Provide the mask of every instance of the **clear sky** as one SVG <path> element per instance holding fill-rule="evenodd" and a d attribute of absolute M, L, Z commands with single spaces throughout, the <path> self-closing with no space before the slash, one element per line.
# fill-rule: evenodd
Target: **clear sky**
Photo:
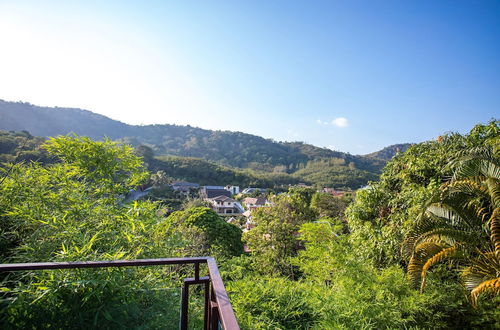
<path fill-rule="evenodd" d="M 500 1 L 419 0 L 331 1 L 46 1 L 0 0 L 0 99 L 29 102 L 37 105 L 84 108 L 130 124 L 166 123 L 191 125 L 204 128 L 241 131 L 279 140 L 302 141 L 356 154 L 368 153 L 394 143 L 425 141 L 448 131 L 467 132 L 474 124 L 500 117 Z"/>

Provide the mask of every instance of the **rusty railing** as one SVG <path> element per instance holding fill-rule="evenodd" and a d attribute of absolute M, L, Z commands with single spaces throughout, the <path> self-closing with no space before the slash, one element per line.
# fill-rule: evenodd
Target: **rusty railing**
<path fill-rule="evenodd" d="M 230 330 L 238 330 L 239 326 L 219 272 L 215 259 L 211 257 L 191 257 L 189 258 L 170 258 L 127 260 L 99 261 L 67 262 L 19 263 L 21 264 L 0 264 L 0 272 L 7 271 L 43 270 L 60 269 L 96 268 L 138 266 L 171 265 L 185 265 L 190 264 L 194 265 L 194 277 L 184 279 L 181 294 L 180 329 L 185 330 L 188 328 L 188 315 L 189 287 L 192 285 L 203 285 L 205 298 L 204 309 L 204 330 L 214 330 L 220 328 Z M 200 277 L 200 264 L 207 264 L 209 276 Z"/>

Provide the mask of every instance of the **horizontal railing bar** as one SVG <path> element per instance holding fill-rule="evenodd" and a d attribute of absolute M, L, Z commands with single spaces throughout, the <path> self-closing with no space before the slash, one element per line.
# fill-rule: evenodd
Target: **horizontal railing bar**
<path fill-rule="evenodd" d="M 188 264 L 198 264 L 207 262 L 208 257 L 192 257 L 188 258 L 170 258 L 148 259 L 124 260 L 91 261 L 65 262 L 51 262 L 29 263 L 7 264 L 0 264 L 0 271 L 14 271 L 33 270 L 56 269 L 96 268 L 115 267 L 140 266 L 167 265 Z"/>
<path fill-rule="evenodd" d="M 209 283 L 210 281 L 210 277 L 206 276 L 207 277 L 201 277 L 197 279 L 195 278 L 186 278 L 182 281 L 186 284 L 189 285 L 200 284 Z"/>
<path fill-rule="evenodd" d="M 19 263 L 15 264 L 0 264 L 0 271 L 15 271 L 38 270 L 63 269 L 99 268 L 114 267 L 167 265 L 194 264 L 207 263 L 210 279 L 217 304 L 220 320 L 224 329 L 236 330 L 240 329 L 217 266 L 215 259 L 211 257 L 188 257 L 186 258 L 170 258 L 148 259 L 124 260 L 88 261 L 62 262 Z M 198 282 L 204 282 L 205 278 L 199 278 Z"/>

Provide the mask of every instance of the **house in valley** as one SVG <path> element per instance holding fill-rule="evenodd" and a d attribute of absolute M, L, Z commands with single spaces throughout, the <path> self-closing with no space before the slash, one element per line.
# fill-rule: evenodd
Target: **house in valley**
<path fill-rule="evenodd" d="M 200 194 L 203 199 L 212 199 L 219 196 L 224 196 L 231 197 L 231 192 L 227 190 L 222 186 L 203 186 L 201 189 Z"/>
<path fill-rule="evenodd" d="M 232 196 L 236 195 L 240 193 L 240 187 L 238 186 L 227 185 L 225 188 L 226 190 L 230 191 Z"/>
<path fill-rule="evenodd" d="M 264 197 L 245 197 L 242 202 L 246 209 L 249 210 L 259 207 L 265 206 L 268 202 L 266 198 Z"/>
<path fill-rule="evenodd" d="M 171 184 L 172 189 L 184 195 L 188 195 L 193 192 L 199 189 L 199 184 L 195 183 L 188 182 L 182 181 L 176 181 Z"/>
<path fill-rule="evenodd" d="M 235 200 L 225 195 L 221 195 L 216 197 L 212 198 L 205 199 L 211 203 L 211 207 L 218 215 L 225 216 L 230 216 L 241 215 L 244 211 L 240 204 Z"/>

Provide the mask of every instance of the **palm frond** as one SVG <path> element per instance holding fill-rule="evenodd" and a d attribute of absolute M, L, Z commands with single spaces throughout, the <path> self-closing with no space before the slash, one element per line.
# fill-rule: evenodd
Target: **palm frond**
<path fill-rule="evenodd" d="M 468 178 L 463 178 L 459 180 L 454 181 L 448 185 L 446 191 L 447 195 L 451 197 L 457 194 L 471 196 L 481 195 L 487 197 L 488 193 L 487 187 L 484 184 L 484 178 L 480 177 L 466 177 Z"/>
<path fill-rule="evenodd" d="M 500 274 L 500 260 L 496 257 L 494 252 L 483 252 L 479 251 L 479 253 L 476 257 L 469 260 L 470 266 L 463 269 L 462 274 L 464 281 L 465 286 L 470 290 L 472 290 L 478 286 L 484 281 L 492 279 L 496 277 Z"/>
<path fill-rule="evenodd" d="M 489 146 L 479 147 L 470 149 L 466 149 L 459 153 L 455 159 L 450 162 L 449 167 L 454 168 L 454 174 L 452 180 L 457 180 L 464 177 L 473 177 L 480 176 L 488 178 L 495 178 L 500 179 L 500 164 L 498 163 L 498 159 L 495 155 L 493 149 Z"/>
<path fill-rule="evenodd" d="M 474 289 L 471 292 L 471 300 L 473 307 L 477 307 L 477 302 L 480 295 L 487 294 L 499 295 L 500 293 L 500 277 L 497 277 L 497 278 L 489 280 L 483 282 Z"/>
<path fill-rule="evenodd" d="M 433 256 L 427 260 L 427 262 L 423 265 L 421 273 L 421 282 L 420 291 L 423 292 L 425 287 L 425 285 L 426 275 L 429 268 L 438 263 L 446 259 L 448 259 L 456 256 L 459 250 L 458 246 L 451 246 L 453 247 L 446 248 L 437 253 Z"/>
<path fill-rule="evenodd" d="M 500 180 L 500 167 L 498 163 L 494 163 L 493 161 L 482 161 L 480 166 L 481 166 L 480 170 L 481 174 L 488 178 L 492 178 L 498 180 Z"/>
<path fill-rule="evenodd" d="M 422 270 L 426 262 L 431 258 L 440 252 L 447 247 L 441 244 L 433 242 L 423 242 L 416 247 L 414 252 L 410 259 L 407 270 L 409 278 L 415 288 L 419 288 L 422 280 Z"/>
<path fill-rule="evenodd" d="M 490 225 L 490 235 L 491 241 L 494 247 L 495 255 L 499 260 L 500 258 L 500 208 L 496 208 L 493 212 L 491 217 L 489 221 Z"/>
<path fill-rule="evenodd" d="M 414 242 L 415 246 L 421 243 L 426 242 L 439 242 L 446 243 L 452 245 L 458 242 L 462 242 L 467 243 L 471 245 L 475 244 L 478 240 L 479 236 L 477 232 L 471 231 L 467 231 L 458 229 L 441 227 L 429 231 L 423 234 L 416 238 Z"/>
<path fill-rule="evenodd" d="M 486 180 L 486 182 L 487 186 L 489 195 L 490 195 L 491 202 L 494 208 L 496 208 L 500 207 L 500 181 L 497 179 L 490 178 Z"/>

